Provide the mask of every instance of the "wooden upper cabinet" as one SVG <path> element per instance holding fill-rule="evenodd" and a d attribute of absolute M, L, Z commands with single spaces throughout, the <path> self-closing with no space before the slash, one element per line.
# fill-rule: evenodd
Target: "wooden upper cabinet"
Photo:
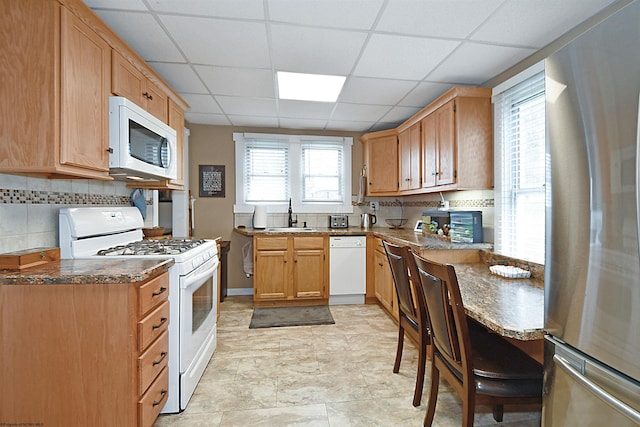
<path fill-rule="evenodd" d="M 493 150 L 492 115 L 489 89 L 482 92 L 473 92 L 471 96 L 456 96 L 449 99 L 421 120 L 423 133 L 422 143 L 423 149 L 423 189 L 427 191 L 443 191 L 461 189 L 489 189 L 493 187 Z"/>
<path fill-rule="evenodd" d="M 367 188 L 366 195 L 373 195 L 396 194 L 398 190 L 398 138 L 395 129 L 391 131 L 382 131 L 364 135 L 361 139 L 364 145 L 364 165 L 366 166 Z"/>
<path fill-rule="evenodd" d="M 112 58 L 113 68 L 112 86 L 111 90 L 114 95 L 122 96 L 132 101 L 166 123 L 168 122 L 168 97 L 161 89 L 150 80 L 131 62 L 118 52 L 114 50 Z"/>
<path fill-rule="evenodd" d="M 4 100 L 0 104 L 0 173 L 18 173 L 50 178 L 88 178 L 109 180 L 108 165 L 108 99 L 111 74 L 110 48 L 87 23 L 91 18 L 81 20 L 56 1 L 28 0 L 7 0 L 2 3 L 4 13 L 0 15 L 0 42 L 4 58 L 10 66 L 0 66 L 0 91 Z"/>
<path fill-rule="evenodd" d="M 66 9 L 62 7 L 61 14 L 61 134 L 60 164 L 103 171 L 108 171 L 109 151 L 108 102 L 110 91 L 109 85 L 111 68 L 110 46 L 89 27 Z"/>
<path fill-rule="evenodd" d="M 403 130 L 398 134 L 399 148 L 399 157 L 400 161 L 399 168 L 399 190 L 402 192 L 408 190 L 420 189 L 421 180 L 421 123 L 418 122 L 413 125 Z"/>

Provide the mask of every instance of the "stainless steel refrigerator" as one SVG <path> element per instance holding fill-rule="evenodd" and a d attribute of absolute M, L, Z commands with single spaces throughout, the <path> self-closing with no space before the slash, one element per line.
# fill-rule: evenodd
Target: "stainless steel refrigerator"
<path fill-rule="evenodd" d="M 619 427 L 640 425 L 640 176 L 639 160 L 640 32 L 640 1 L 634 1 L 550 56 L 546 61 L 547 153 L 550 164 L 547 188 L 546 273 L 545 278 L 545 327 L 548 334 L 545 341 L 545 384 L 542 422 L 544 426 L 604 426 Z"/>

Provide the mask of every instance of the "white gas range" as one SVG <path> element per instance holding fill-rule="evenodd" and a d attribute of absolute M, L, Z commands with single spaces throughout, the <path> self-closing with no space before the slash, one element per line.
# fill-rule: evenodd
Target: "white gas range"
<path fill-rule="evenodd" d="M 181 239 L 153 241 L 143 239 L 144 220 L 136 207 L 84 207 L 79 208 L 61 208 L 59 215 L 59 232 L 61 257 L 66 259 L 107 257 L 114 258 L 173 258 L 175 263 L 169 270 L 170 279 L 169 292 L 170 313 L 169 334 L 169 390 L 167 402 L 161 413 L 176 413 L 185 409 L 216 347 L 217 270 L 219 266 L 216 241 Z"/>

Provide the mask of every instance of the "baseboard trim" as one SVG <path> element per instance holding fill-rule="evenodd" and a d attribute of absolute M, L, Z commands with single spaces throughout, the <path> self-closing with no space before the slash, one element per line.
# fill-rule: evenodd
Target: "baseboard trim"
<path fill-rule="evenodd" d="M 227 290 L 227 294 L 228 296 L 253 295 L 253 288 L 228 288 Z"/>

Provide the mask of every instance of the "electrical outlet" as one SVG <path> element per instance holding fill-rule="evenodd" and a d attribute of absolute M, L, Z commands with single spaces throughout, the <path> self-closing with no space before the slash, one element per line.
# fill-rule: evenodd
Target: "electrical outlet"
<path fill-rule="evenodd" d="M 378 210 L 379 208 L 379 202 L 375 201 L 371 201 L 370 204 L 370 208 L 373 210 Z"/>

